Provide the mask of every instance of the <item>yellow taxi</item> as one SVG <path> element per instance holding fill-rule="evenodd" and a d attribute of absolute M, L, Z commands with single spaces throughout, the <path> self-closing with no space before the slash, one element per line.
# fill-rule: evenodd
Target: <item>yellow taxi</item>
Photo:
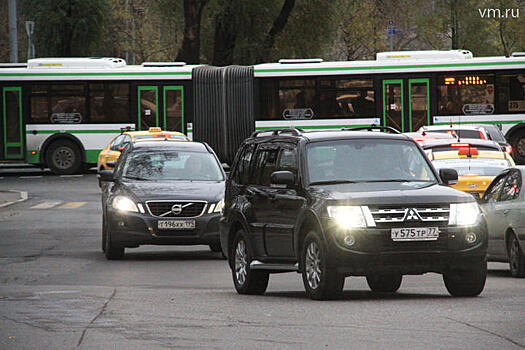
<path fill-rule="evenodd" d="M 122 129 L 122 133 L 111 140 L 109 144 L 98 154 L 97 169 L 100 170 L 108 170 L 113 168 L 121 153 L 125 148 L 125 147 L 131 143 L 142 140 L 167 140 L 165 139 L 176 141 L 191 141 L 187 136 L 182 133 L 173 131 L 164 131 L 159 127 L 152 127 L 147 130 L 139 131 L 132 131 L 129 129 Z"/>
<path fill-rule="evenodd" d="M 426 150 L 430 160 L 436 169 L 447 168 L 455 169 L 458 173 L 458 183 L 451 186 L 459 190 L 472 194 L 477 198 L 481 197 L 494 178 L 504 169 L 514 166 L 515 164 L 511 156 L 507 153 L 501 150 L 480 146 L 479 148 L 467 142 L 456 142 L 451 144 L 449 150 L 442 150 L 438 151 Z"/>

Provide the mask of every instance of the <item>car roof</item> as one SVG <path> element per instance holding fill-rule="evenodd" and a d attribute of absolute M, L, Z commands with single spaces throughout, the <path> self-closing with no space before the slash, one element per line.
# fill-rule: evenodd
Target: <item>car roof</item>
<path fill-rule="evenodd" d="M 430 149 L 434 147 L 437 147 L 449 145 L 453 143 L 463 143 L 468 144 L 475 147 L 477 146 L 489 148 L 493 148 L 497 151 L 501 151 L 501 148 L 497 142 L 491 140 L 477 139 L 473 139 L 461 138 L 460 140 L 454 139 L 448 139 L 426 140 L 420 141 L 420 145 L 425 149 Z"/>
<path fill-rule="evenodd" d="M 446 125 L 435 125 L 423 126 L 419 129 L 424 131 L 443 130 L 473 130 L 478 131 L 486 127 L 484 125 L 474 124 L 448 124 Z"/>
<path fill-rule="evenodd" d="M 189 142 L 184 142 L 169 140 L 142 140 L 144 141 L 137 142 L 133 144 L 133 150 L 181 150 L 197 152 L 203 152 L 210 153 L 208 149 L 204 143 L 187 141 Z"/>
<path fill-rule="evenodd" d="M 186 135 L 180 132 L 174 131 L 170 131 L 160 130 L 156 129 L 155 131 L 148 130 L 134 131 L 126 131 L 122 132 L 122 134 L 126 134 L 132 136 L 132 137 L 137 136 L 145 136 L 159 134 L 169 134 L 172 136 L 180 136 L 187 137 Z"/>
<path fill-rule="evenodd" d="M 379 139 L 408 140 L 413 141 L 412 138 L 402 134 L 400 134 L 372 131 L 333 130 L 325 131 L 297 131 L 296 133 L 286 132 L 291 129 L 283 129 L 284 133 L 265 135 L 264 131 L 257 135 L 250 138 L 252 140 L 258 140 L 265 141 L 275 139 L 290 138 L 302 138 L 310 142 L 313 142 L 329 140 L 354 139 L 370 138 Z"/>

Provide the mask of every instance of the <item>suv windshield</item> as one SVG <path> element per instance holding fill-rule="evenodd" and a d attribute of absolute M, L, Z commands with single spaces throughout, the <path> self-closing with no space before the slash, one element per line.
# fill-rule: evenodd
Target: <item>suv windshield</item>
<path fill-rule="evenodd" d="M 122 176 L 129 179 L 148 180 L 191 180 L 214 181 L 220 181 L 224 180 L 222 173 L 216 160 L 212 154 L 200 152 L 182 151 L 162 150 L 164 151 L 139 151 L 130 153 L 127 157 L 123 167 Z"/>
<path fill-rule="evenodd" d="M 431 168 L 418 148 L 414 143 L 407 141 L 372 139 L 357 139 L 355 140 L 341 140 L 320 142 L 310 144 L 307 149 L 307 159 L 310 184 L 322 184 L 352 182 L 387 182 L 391 181 L 408 182 L 438 182 Z"/>

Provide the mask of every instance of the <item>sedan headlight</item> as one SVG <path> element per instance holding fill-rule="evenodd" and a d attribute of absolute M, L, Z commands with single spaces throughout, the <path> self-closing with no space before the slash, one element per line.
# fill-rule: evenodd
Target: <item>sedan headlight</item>
<path fill-rule="evenodd" d="M 475 202 L 469 202 L 467 203 L 463 203 L 451 204 L 450 206 L 449 225 L 466 226 L 474 225 L 477 221 L 480 213 L 479 205 Z"/>
<path fill-rule="evenodd" d="M 119 195 L 114 198 L 112 202 L 112 207 L 118 210 L 123 211 L 138 212 L 138 210 L 137 206 L 132 200 L 127 197 Z"/>
<path fill-rule="evenodd" d="M 362 207 L 358 206 L 328 206 L 327 209 L 329 217 L 333 218 L 337 221 L 338 225 L 343 228 L 348 229 L 360 227 L 366 227 L 366 221 L 365 216 L 363 212 Z"/>

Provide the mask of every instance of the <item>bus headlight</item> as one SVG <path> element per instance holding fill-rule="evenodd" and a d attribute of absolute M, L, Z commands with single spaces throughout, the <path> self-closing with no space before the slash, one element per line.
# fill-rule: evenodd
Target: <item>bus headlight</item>
<path fill-rule="evenodd" d="M 468 226 L 475 225 L 478 219 L 480 212 L 479 205 L 475 202 L 470 202 L 466 203 L 462 203 L 452 204 L 450 206 L 449 225 L 464 226 Z"/>
<path fill-rule="evenodd" d="M 120 211 L 138 212 L 138 210 L 137 206 L 132 200 L 127 197 L 119 195 L 114 198 L 112 202 L 112 207 Z"/>
<path fill-rule="evenodd" d="M 362 208 L 359 206 L 328 206 L 327 209 L 329 217 L 334 218 L 338 224 L 341 228 L 348 229 L 360 227 L 367 227 L 366 222 L 364 214 Z"/>

